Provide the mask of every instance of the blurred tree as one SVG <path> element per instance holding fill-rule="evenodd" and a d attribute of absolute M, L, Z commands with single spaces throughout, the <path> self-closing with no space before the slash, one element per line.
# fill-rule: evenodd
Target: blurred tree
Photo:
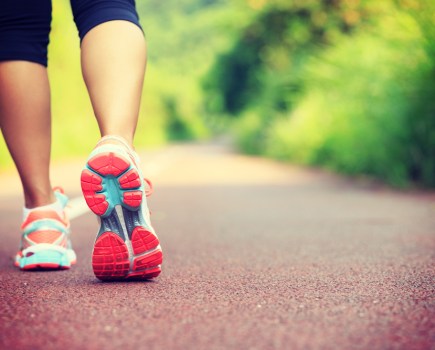
<path fill-rule="evenodd" d="M 244 151 L 269 155 L 274 157 L 311 164 L 320 164 L 351 174 L 364 173 L 376 176 L 401 187 L 412 181 L 435 187 L 435 25 L 435 2 L 430 0 L 391 0 L 379 1 L 341 0 L 273 1 L 247 0 L 248 4 L 258 12 L 241 31 L 230 48 L 216 58 L 215 63 L 204 77 L 203 85 L 207 93 L 206 110 L 218 119 L 228 115 L 239 144 Z"/>
<path fill-rule="evenodd" d="M 370 5 L 357 7 L 354 1 L 336 0 L 320 0 L 318 1 L 271 1 L 262 7 L 257 16 L 240 34 L 229 51 L 217 57 L 216 61 L 204 80 L 204 86 L 208 94 L 208 111 L 212 113 L 228 113 L 235 116 L 245 108 L 257 102 L 268 105 L 274 110 L 288 110 L 291 106 L 293 100 L 292 93 L 298 94 L 302 88 L 300 78 L 300 71 L 306 58 L 316 50 L 327 44 L 332 44 L 339 33 L 350 33 L 358 26 L 369 17 Z M 261 99 L 266 94 L 268 99 Z"/>

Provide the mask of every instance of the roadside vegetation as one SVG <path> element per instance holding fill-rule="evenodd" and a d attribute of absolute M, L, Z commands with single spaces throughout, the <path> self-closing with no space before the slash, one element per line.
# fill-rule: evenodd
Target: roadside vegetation
<path fill-rule="evenodd" d="M 430 1 L 267 1 L 248 25 L 239 34 L 230 50 L 220 55 L 205 80 L 205 88 L 209 91 L 208 114 L 220 118 L 225 115 L 241 149 L 249 153 L 260 154 L 283 160 L 311 165 L 318 165 L 349 174 L 367 174 L 401 187 L 416 183 L 427 186 L 435 186 L 435 60 L 434 3 Z"/>

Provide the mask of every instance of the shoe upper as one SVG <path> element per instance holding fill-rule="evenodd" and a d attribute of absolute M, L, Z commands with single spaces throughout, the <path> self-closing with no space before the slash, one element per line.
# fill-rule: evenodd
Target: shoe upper
<path fill-rule="evenodd" d="M 55 210 L 39 210 L 31 211 L 21 226 L 22 236 L 21 251 L 31 246 L 44 243 L 57 245 L 62 247 L 69 248 L 70 223 L 64 210 L 62 218 Z M 68 201 L 68 197 L 59 191 L 55 191 L 56 198 L 61 204 L 64 209 Z"/>

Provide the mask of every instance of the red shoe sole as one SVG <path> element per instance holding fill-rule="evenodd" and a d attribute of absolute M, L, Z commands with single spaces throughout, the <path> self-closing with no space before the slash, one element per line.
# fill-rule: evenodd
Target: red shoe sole
<path fill-rule="evenodd" d="M 96 215 L 103 216 L 110 210 L 110 204 L 114 205 L 116 203 L 110 203 L 110 198 L 99 192 L 103 190 L 103 179 L 107 177 L 116 178 L 118 188 L 122 194 L 122 198 L 118 200 L 125 206 L 134 209 L 138 209 L 142 202 L 143 192 L 137 189 L 141 186 L 139 174 L 136 169 L 133 168 L 126 172 L 131 166 L 129 161 L 123 157 L 115 154 L 112 152 L 106 152 L 91 158 L 88 162 L 89 169 L 82 170 L 81 181 L 81 185 L 84 197 L 88 206 Z"/>
<path fill-rule="evenodd" d="M 156 277 L 160 274 L 161 270 L 160 264 L 162 263 L 162 252 L 158 245 L 158 239 L 155 235 L 153 240 L 157 242 L 153 250 L 147 252 L 141 255 L 132 257 L 132 266 L 131 268 L 130 257 L 127 245 L 116 233 L 110 232 L 104 232 L 97 240 L 94 246 L 92 261 L 93 270 L 97 278 L 101 280 L 115 280 L 129 278 L 135 278 L 148 279 Z"/>
<path fill-rule="evenodd" d="M 105 281 L 131 278 L 138 279 L 148 279 L 156 277 L 160 274 L 163 255 L 156 235 L 144 226 L 135 226 L 129 233 L 129 239 L 124 239 L 125 234 L 117 231 L 124 230 L 118 227 L 110 229 L 110 225 L 113 225 L 113 214 L 115 205 L 121 205 L 124 209 L 124 215 L 134 215 L 137 219 L 143 198 L 143 189 L 138 171 L 134 168 L 129 160 L 120 155 L 113 152 L 105 152 L 95 156 L 88 161 L 87 167 L 82 171 L 81 182 L 82 190 L 86 201 L 90 209 L 97 215 L 101 217 L 102 225 L 106 222 L 104 232 L 100 233 L 94 245 L 92 264 L 95 275 L 98 279 Z M 112 188 L 112 192 L 106 191 L 108 187 Z M 112 183 L 108 186 L 108 182 Z"/>

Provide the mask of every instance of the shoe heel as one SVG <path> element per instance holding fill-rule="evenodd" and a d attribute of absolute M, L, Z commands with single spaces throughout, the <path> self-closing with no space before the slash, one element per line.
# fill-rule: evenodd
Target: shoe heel
<path fill-rule="evenodd" d="M 89 159 L 81 176 L 81 185 L 84 197 L 90 209 L 97 215 L 101 217 L 101 226 L 95 242 L 92 258 L 92 265 L 95 276 L 102 281 L 129 279 L 148 279 L 156 277 L 160 274 L 163 255 L 161 249 L 159 241 L 150 225 L 143 217 L 141 210 L 146 208 L 144 183 L 138 170 L 131 159 L 122 153 L 105 149 L 94 155 Z"/>
<path fill-rule="evenodd" d="M 45 250 L 32 253 L 28 253 L 20 259 L 20 269 L 25 270 L 35 270 L 42 269 L 40 270 L 49 269 L 69 269 L 71 266 L 71 262 L 66 254 L 55 250 Z"/>
<path fill-rule="evenodd" d="M 130 267 L 129 254 L 128 249 L 125 243 L 116 233 L 110 232 L 104 232 L 96 241 L 94 247 L 92 258 L 92 265 L 95 276 L 102 281 L 107 280 L 120 279 L 126 277 L 129 271 Z"/>
<path fill-rule="evenodd" d="M 139 210 L 143 197 L 143 192 L 141 189 L 141 182 L 139 174 L 135 168 L 131 168 L 131 164 L 129 160 L 121 155 L 111 152 L 104 152 L 94 156 L 88 161 L 86 166 L 81 175 L 81 186 L 84 197 L 89 208 L 98 216 L 108 216 L 115 205 L 120 204 L 130 210 Z"/>

